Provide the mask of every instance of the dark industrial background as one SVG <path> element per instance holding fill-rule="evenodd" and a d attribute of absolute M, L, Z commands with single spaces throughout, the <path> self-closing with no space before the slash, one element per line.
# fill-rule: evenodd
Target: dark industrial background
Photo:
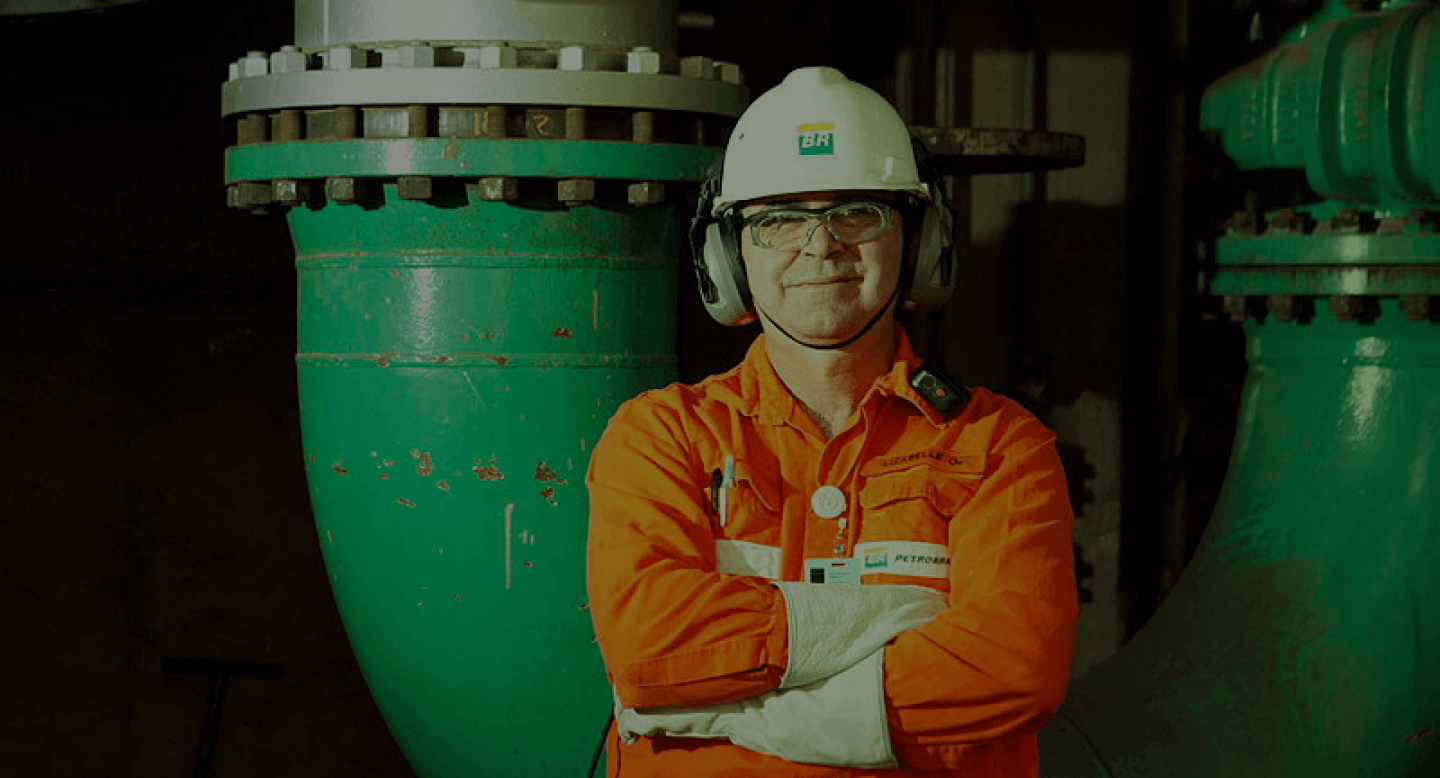
<path fill-rule="evenodd" d="M 221 152 L 236 139 L 218 104 L 227 64 L 251 49 L 271 51 L 292 41 L 292 0 L 218 4 L 153 0 L 97 12 L 1 17 L 0 330 L 0 503 L 6 669 L 0 676 L 0 776 L 186 776 L 202 729 L 210 677 L 162 671 L 162 658 L 182 656 L 284 664 L 283 679 L 235 677 L 229 685 L 213 776 L 412 776 L 372 702 L 352 655 L 325 580 L 303 477 L 294 364 L 295 256 L 283 218 L 226 209 Z M 1071 482 L 1084 606 L 1075 675 L 1104 660 L 1151 615 L 1189 556 L 1223 475 L 1244 366 L 1240 334 L 1196 288 L 1209 238 L 1249 186 L 1206 147 L 1193 128 L 1200 89 L 1268 43 L 1249 0 L 1085 3 L 1057 0 L 887 3 L 861 6 L 812 0 L 693 1 L 681 9 L 711 13 L 714 27 L 681 29 L 679 51 L 741 63 L 753 97 L 800 65 L 829 64 L 889 95 L 910 94 L 902 108 L 913 125 L 1024 126 L 1086 135 L 1090 162 L 1079 170 L 955 180 L 961 219 L 961 289 L 947 313 L 909 321 L 917 340 L 965 379 L 1019 398 L 1058 431 Z M 722 330 L 707 319 L 681 263 L 680 379 L 691 381 L 734 364 L 755 332 Z M 951 103 L 934 99 L 946 56 L 955 61 Z M 1266 12 L 1297 14 L 1305 3 L 1279 4 Z"/>

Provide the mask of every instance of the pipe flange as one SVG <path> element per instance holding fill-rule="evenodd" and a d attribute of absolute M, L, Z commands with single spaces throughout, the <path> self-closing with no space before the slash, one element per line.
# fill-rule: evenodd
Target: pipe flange
<path fill-rule="evenodd" d="M 582 46 L 565 46 L 552 49 L 521 48 L 500 44 L 432 46 L 420 41 L 373 47 L 341 45 L 310 53 L 288 45 L 275 52 L 252 51 L 229 66 L 229 79 L 222 86 L 222 115 L 334 105 L 439 104 L 541 104 L 682 111 L 738 117 L 749 101 L 740 67 L 704 57 L 680 58 L 642 46 L 623 53 Z"/>

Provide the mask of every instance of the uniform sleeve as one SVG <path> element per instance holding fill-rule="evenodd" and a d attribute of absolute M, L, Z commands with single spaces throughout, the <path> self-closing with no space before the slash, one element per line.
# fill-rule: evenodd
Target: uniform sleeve
<path fill-rule="evenodd" d="M 961 767 L 967 750 L 1006 737 L 1029 737 L 1046 724 L 1062 700 L 1071 661 L 1078 608 L 1071 541 L 1073 516 L 1052 432 L 1028 415 L 1010 426 L 989 452 L 987 474 L 972 497 L 949 522 L 951 606 L 922 628 L 899 635 L 887 650 L 885 660 L 887 708 L 893 746 L 903 764 L 924 769 Z"/>
<path fill-rule="evenodd" d="M 701 466 L 692 461 L 682 420 L 683 412 L 648 395 L 625 404 L 612 419 L 593 454 L 586 480 L 591 505 L 587 555 L 587 587 L 597 638 L 610 680 L 623 707 L 703 706 L 755 696 L 777 687 L 786 664 L 787 622 L 782 594 L 763 579 L 717 572 L 707 483 L 697 483 Z"/>

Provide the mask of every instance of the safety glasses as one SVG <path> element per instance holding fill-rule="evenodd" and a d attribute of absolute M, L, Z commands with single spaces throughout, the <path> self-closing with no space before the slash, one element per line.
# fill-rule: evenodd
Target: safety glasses
<path fill-rule="evenodd" d="M 742 220 L 742 229 L 748 227 L 754 247 L 775 250 L 795 250 L 807 244 L 811 239 L 817 227 L 823 224 L 831 236 L 840 243 L 848 245 L 864 242 L 875 238 L 886 232 L 891 226 L 893 209 L 889 204 L 872 201 L 848 201 L 821 209 L 778 207 L 760 211 Z"/>

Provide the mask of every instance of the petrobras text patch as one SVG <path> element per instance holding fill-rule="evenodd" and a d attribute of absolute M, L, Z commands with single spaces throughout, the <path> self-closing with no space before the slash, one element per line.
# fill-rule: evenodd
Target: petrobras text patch
<path fill-rule="evenodd" d="M 830 123 L 816 123 L 797 126 L 799 150 L 800 155 L 833 155 L 834 139 L 834 125 Z"/>
<path fill-rule="evenodd" d="M 909 541 L 887 541 L 856 544 L 854 556 L 859 561 L 862 575 L 881 573 L 933 578 L 948 578 L 951 562 L 948 547 L 939 544 Z"/>

